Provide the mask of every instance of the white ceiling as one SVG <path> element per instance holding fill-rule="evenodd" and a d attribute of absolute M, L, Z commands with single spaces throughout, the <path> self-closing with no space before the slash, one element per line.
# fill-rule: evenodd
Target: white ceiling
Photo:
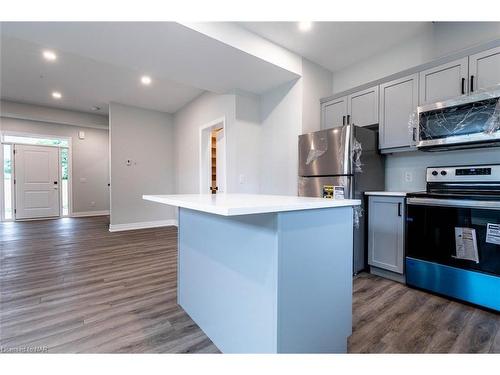
<path fill-rule="evenodd" d="M 54 62 L 48 62 L 43 59 L 42 54 L 43 46 L 3 35 L 1 39 L 1 95 L 3 99 L 87 112 L 108 114 L 108 103 L 112 101 L 166 112 L 174 112 L 203 92 L 203 90 L 155 76 L 152 84 L 146 87 L 139 82 L 141 71 L 97 61 L 67 52 L 57 50 L 58 59 Z M 54 100 L 51 96 L 51 91 L 59 91 L 64 96 L 59 100 Z M 96 112 L 91 109 L 96 105 L 102 109 Z"/>
<path fill-rule="evenodd" d="M 179 109 L 205 90 L 222 93 L 237 89 L 255 93 L 261 93 L 298 77 L 294 73 L 180 24 L 172 22 L 12 22 L 1 24 L 1 98 L 83 111 L 91 111 L 92 106 L 101 106 L 106 113 L 108 103 L 113 101 L 172 113 Z M 55 63 L 49 63 L 42 58 L 41 51 L 46 48 L 55 50 L 59 57 Z M 153 84 L 147 87 L 141 85 L 138 80 L 143 73 L 152 76 Z M 49 95 L 54 90 L 62 91 L 63 98 L 58 102 Z"/>
<path fill-rule="evenodd" d="M 388 49 L 432 28 L 432 22 L 313 22 L 311 30 L 305 32 L 299 31 L 297 22 L 238 22 L 238 24 L 255 33 L 312 61 L 332 71 L 336 71 L 349 65 L 354 64 L 380 52 Z"/>

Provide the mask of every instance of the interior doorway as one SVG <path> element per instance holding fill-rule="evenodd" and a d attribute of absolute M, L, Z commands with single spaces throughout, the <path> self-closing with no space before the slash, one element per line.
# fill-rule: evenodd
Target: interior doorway
<path fill-rule="evenodd" d="M 200 129 L 200 193 L 204 194 L 211 193 L 211 194 L 222 193 L 226 192 L 226 148 L 225 119 L 223 118 L 204 125 Z"/>

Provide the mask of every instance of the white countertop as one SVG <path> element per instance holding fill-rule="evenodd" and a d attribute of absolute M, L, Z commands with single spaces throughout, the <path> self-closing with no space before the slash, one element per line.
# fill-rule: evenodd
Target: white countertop
<path fill-rule="evenodd" d="M 164 204 L 226 216 L 266 213 L 301 210 L 324 208 L 330 208 L 361 205 L 361 200 L 337 200 L 321 198 L 314 198 L 293 196 L 271 195 L 247 194 L 223 194 L 219 193 L 214 195 L 210 194 L 186 194 L 164 195 L 143 195 L 143 199 Z"/>
<path fill-rule="evenodd" d="M 368 191 L 363 194 L 367 195 L 386 196 L 398 196 L 405 197 L 407 194 L 407 192 L 399 192 L 381 191 Z"/>

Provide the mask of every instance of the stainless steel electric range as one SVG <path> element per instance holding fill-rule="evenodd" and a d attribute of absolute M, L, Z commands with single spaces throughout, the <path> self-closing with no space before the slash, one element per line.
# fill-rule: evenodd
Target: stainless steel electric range
<path fill-rule="evenodd" d="M 500 311 L 500 164 L 487 165 L 433 167 L 427 168 L 426 178 L 427 188 L 425 192 L 407 194 L 406 241 L 406 279 L 408 285 L 430 291 L 498 311 Z"/>

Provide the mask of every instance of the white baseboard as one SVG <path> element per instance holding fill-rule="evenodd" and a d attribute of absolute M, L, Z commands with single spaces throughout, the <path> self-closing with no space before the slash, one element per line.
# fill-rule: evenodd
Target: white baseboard
<path fill-rule="evenodd" d="M 110 224 L 109 229 L 110 232 L 114 232 L 132 230 L 151 228 L 170 226 L 177 226 L 178 224 L 177 219 L 171 219 L 169 220 L 164 220 L 145 222 L 141 222 L 122 224 L 113 224 L 115 225 Z"/>
<path fill-rule="evenodd" d="M 99 216 L 103 216 L 110 215 L 110 211 L 108 210 L 105 210 L 101 211 L 95 211 L 77 212 L 73 212 L 71 215 L 71 217 L 84 217 Z"/>

